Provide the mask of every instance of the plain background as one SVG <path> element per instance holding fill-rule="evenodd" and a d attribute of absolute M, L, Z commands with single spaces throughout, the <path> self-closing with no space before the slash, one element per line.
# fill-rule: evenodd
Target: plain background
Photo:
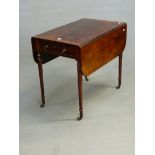
<path fill-rule="evenodd" d="M 101 155 L 106 154 L 111 155 L 115 154 L 116 155 L 134 155 L 134 41 L 134 1 L 129 0 L 89 1 L 88 0 L 82 1 L 68 1 L 59 1 L 21 0 L 20 3 L 20 155 L 34 154 L 38 155 L 42 154 L 53 155 L 74 155 L 72 154 L 84 155 L 88 154 L 92 155 L 96 154 Z M 34 35 L 56 27 L 84 17 L 102 19 L 124 21 L 128 23 L 128 37 L 123 59 L 123 80 L 121 90 L 116 90 L 115 87 L 117 84 L 117 69 L 118 65 L 117 59 L 102 68 L 90 76 L 90 82 L 84 82 L 84 117 L 82 121 L 78 122 L 75 120 L 78 115 L 77 81 L 76 74 L 76 65 L 75 61 L 65 58 L 59 58 L 52 61 L 44 66 L 45 87 L 45 91 L 47 102 L 44 109 L 39 109 L 40 99 L 40 92 L 37 65 L 33 62 L 30 38 Z"/>

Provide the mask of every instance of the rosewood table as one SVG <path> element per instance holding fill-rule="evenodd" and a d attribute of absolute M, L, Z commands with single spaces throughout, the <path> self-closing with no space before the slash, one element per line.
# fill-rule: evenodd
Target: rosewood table
<path fill-rule="evenodd" d="M 122 60 L 122 54 L 125 47 L 126 41 L 127 28 L 127 24 L 122 22 L 111 21 L 91 19 L 84 18 L 57 28 L 51 30 L 35 36 L 31 38 L 33 54 L 33 58 L 38 65 L 40 81 L 41 92 L 42 102 L 41 107 L 44 107 L 45 103 L 44 89 L 43 76 L 43 69 L 42 65 L 60 56 L 71 58 L 77 60 L 77 71 L 78 85 L 79 105 L 80 117 L 78 117 L 78 120 L 81 120 L 83 116 L 82 90 L 82 76 L 85 76 L 86 81 L 88 78 L 86 77 L 118 56 L 119 60 L 118 86 L 115 88 L 119 89 L 121 85 Z"/>

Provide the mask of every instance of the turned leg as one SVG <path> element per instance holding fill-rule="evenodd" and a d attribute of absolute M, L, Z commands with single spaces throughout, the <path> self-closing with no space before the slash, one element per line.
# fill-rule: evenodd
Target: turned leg
<path fill-rule="evenodd" d="M 118 82 L 118 86 L 115 88 L 119 89 L 121 85 L 121 81 L 122 71 L 122 52 L 119 56 L 119 73 Z"/>
<path fill-rule="evenodd" d="M 43 76 L 43 70 L 41 57 L 39 53 L 38 53 L 37 57 L 38 65 L 39 74 L 40 82 L 41 93 L 42 103 L 40 106 L 40 107 L 44 107 L 45 103 L 44 89 Z"/>
<path fill-rule="evenodd" d="M 81 69 L 79 63 L 77 63 L 77 67 L 78 79 L 78 88 L 79 102 L 79 109 L 80 115 L 77 119 L 77 120 L 81 120 L 83 116 L 83 111 L 82 98 L 82 76 Z"/>
<path fill-rule="evenodd" d="M 89 81 L 88 77 L 86 76 L 85 75 L 85 80 L 88 81 Z"/>

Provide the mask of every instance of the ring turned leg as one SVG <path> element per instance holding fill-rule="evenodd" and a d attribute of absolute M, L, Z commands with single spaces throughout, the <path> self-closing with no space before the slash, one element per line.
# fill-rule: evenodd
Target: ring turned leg
<path fill-rule="evenodd" d="M 77 119 L 77 120 L 81 120 L 83 116 L 83 111 L 82 98 L 82 76 L 81 69 L 79 63 L 77 65 L 78 81 L 78 88 L 79 102 L 79 109 L 80 115 Z"/>
<path fill-rule="evenodd" d="M 43 76 L 43 71 L 42 62 L 40 54 L 37 55 L 38 65 L 39 75 L 40 81 L 41 95 L 42 101 L 42 105 L 41 103 L 40 107 L 44 107 L 45 103 L 44 89 Z"/>
<path fill-rule="evenodd" d="M 118 82 L 118 86 L 115 88 L 119 89 L 121 85 L 121 81 L 122 71 L 122 52 L 119 56 L 119 73 Z"/>

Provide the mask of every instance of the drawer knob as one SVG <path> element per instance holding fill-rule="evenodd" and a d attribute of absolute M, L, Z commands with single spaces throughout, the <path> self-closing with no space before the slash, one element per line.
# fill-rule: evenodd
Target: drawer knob
<path fill-rule="evenodd" d="M 65 53 L 66 49 L 64 49 L 63 48 L 62 53 Z"/>
<path fill-rule="evenodd" d="M 47 50 L 49 46 L 47 45 L 45 45 L 44 48 L 44 50 Z"/>

